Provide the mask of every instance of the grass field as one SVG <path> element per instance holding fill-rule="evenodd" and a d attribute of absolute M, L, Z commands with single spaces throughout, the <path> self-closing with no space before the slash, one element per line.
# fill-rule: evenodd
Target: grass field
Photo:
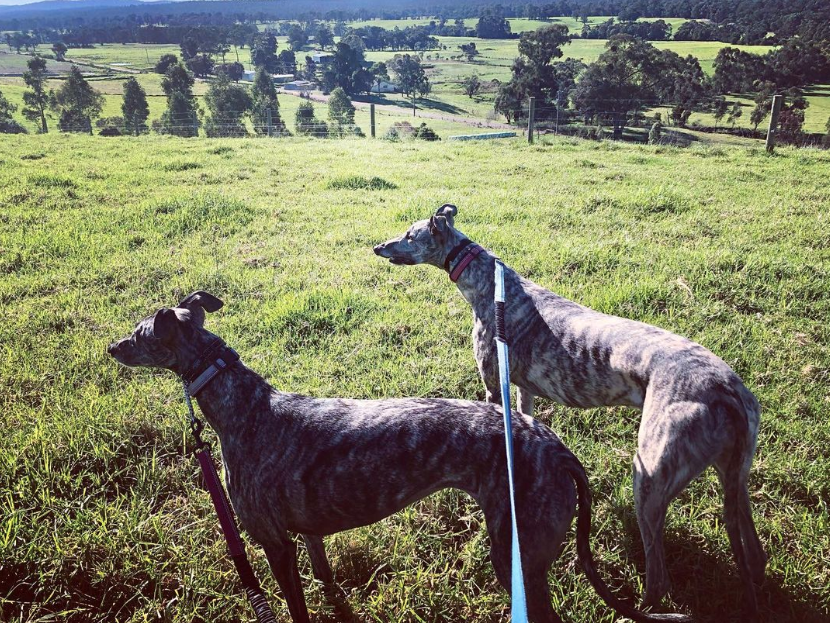
<path fill-rule="evenodd" d="M 760 150 L 708 148 L 674 149 L 563 140 L 530 147 L 520 141 L 479 144 L 392 144 L 380 141 L 117 139 L 53 135 L 3 138 L 0 159 L 0 425 L 0 619 L 7 621 L 251 621 L 191 457 L 179 387 L 172 374 L 120 368 L 103 351 L 109 342 L 128 333 L 139 318 L 199 287 L 222 297 L 227 306 L 207 324 L 278 388 L 320 396 L 419 396 L 484 397 L 471 352 L 469 308 L 443 273 L 427 267 L 394 267 L 375 257 L 370 249 L 449 200 L 461 208 L 456 225 L 529 278 L 585 305 L 673 329 L 712 349 L 736 369 L 763 404 L 761 434 L 750 486 L 760 536 L 770 556 L 767 581 L 759 593 L 763 622 L 816 623 L 830 618 L 830 428 L 826 421 L 830 367 L 830 228 L 828 224 L 828 152 L 781 149 L 771 158 Z M 505 621 L 508 603 L 488 564 L 482 515 L 466 496 L 446 491 L 383 522 L 326 539 L 328 550 L 346 599 L 363 621 Z M 593 545 L 604 576 L 619 594 L 632 599 L 642 589 L 643 553 L 633 514 L 630 477 L 638 414 L 621 408 L 580 411 L 543 403 L 537 416 L 557 430 L 586 466 L 595 496 Z M 709 472 L 671 506 L 667 531 L 669 568 L 676 586 L 668 607 L 693 613 L 701 623 L 739 620 L 739 585 L 721 520 L 720 489 Z M 554 606 L 567 621 L 614 621 L 578 570 L 571 538 L 551 577 Z M 315 621 L 335 621 L 301 551 L 302 576 Z M 248 548 L 282 621 L 288 616 L 258 549 Z M 381 191 L 367 181 L 374 175 L 389 183 Z"/>

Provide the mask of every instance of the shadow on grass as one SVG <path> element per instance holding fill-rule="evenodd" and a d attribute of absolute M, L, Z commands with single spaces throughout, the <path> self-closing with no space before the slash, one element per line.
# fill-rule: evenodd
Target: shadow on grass
<path fill-rule="evenodd" d="M 749 620 L 742 608 L 744 590 L 730 551 L 726 557 L 711 553 L 716 549 L 700 537 L 681 527 L 667 530 L 665 537 L 666 558 L 672 584 L 671 599 L 691 613 L 695 623 L 743 623 Z M 827 623 L 829 617 L 815 605 L 818 599 L 806 590 L 800 592 L 784 585 L 780 574 L 770 575 L 769 568 L 764 583 L 755 587 L 759 611 L 758 623 Z M 639 574 L 645 581 L 645 557 L 633 508 L 617 507 L 613 510 L 625 527 L 622 546 L 630 553 Z M 624 597 L 638 601 L 640 597 L 629 593 Z M 669 611 L 670 607 L 663 606 L 662 611 Z"/>
<path fill-rule="evenodd" d="M 455 114 L 459 115 L 467 113 L 467 111 L 451 104 L 444 102 L 427 98 L 418 98 L 416 101 L 416 108 L 422 110 L 434 110 L 444 112 L 450 114 Z M 388 99 L 377 95 L 363 95 L 359 97 L 355 97 L 353 101 L 363 103 L 373 103 L 377 105 L 394 106 L 406 110 L 412 110 L 412 104 L 411 100 Z"/>

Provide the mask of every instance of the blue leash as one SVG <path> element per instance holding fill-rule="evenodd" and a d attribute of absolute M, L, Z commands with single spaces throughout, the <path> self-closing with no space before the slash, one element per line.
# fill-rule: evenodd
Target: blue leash
<path fill-rule="evenodd" d="M 506 341 L 504 316 L 505 298 L 504 267 L 502 263 L 497 261 L 495 265 L 495 304 L 496 340 L 504 420 L 508 477 L 512 525 L 512 556 L 511 589 L 512 594 L 511 615 L 512 623 L 528 623 L 527 610 L 520 554 L 515 499 L 514 478 L 514 465 L 512 435 L 512 419 L 510 399 L 510 384 L 508 346 Z"/>

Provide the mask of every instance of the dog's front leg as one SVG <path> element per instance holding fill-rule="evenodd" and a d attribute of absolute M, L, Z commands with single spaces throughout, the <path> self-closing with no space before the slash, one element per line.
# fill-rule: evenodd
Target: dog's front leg
<path fill-rule="evenodd" d="M 476 322 L 473 332 L 473 348 L 477 366 L 485 388 L 487 403 L 501 403 L 501 393 L 498 364 L 498 357 L 493 336 L 482 324 Z"/>
<path fill-rule="evenodd" d="M 294 623 L 310 623 L 297 564 L 296 544 L 286 535 L 278 541 L 263 545 L 269 564 L 287 603 L 290 614 Z"/>

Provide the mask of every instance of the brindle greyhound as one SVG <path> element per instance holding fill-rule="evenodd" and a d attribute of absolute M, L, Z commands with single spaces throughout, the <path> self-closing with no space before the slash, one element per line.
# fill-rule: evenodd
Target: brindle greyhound
<path fill-rule="evenodd" d="M 636 511 L 646 555 L 646 588 L 643 603 L 655 606 L 670 589 L 664 554 L 663 533 L 668 504 L 688 483 L 710 465 L 715 466 L 724 490 L 725 524 L 744 587 L 747 611 L 757 611 L 753 582 L 763 582 L 766 558 L 754 526 L 746 484 L 757 441 L 760 413 L 758 402 L 730 366 L 699 344 L 654 326 L 600 313 L 558 296 L 505 268 L 507 306 L 505 319 L 510 347 L 510 377 L 518 389 L 519 411 L 531 416 L 534 395 L 544 396 L 562 404 L 582 408 L 622 405 L 643 409 L 633 470 Z M 474 311 L 473 349 L 489 402 L 501 401 L 494 328 L 494 255 L 469 241 L 453 224 L 457 208 L 447 203 L 431 219 L 415 222 L 402 236 L 376 246 L 374 252 L 398 265 L 428 264 L 446 269 Z"/>
<path fill-rule="evenodd" d="M 314 574 L 328 582 L 332 577 L 320 536 L 373 523 L 438 490 L 453 487 L 467 492 L 482 506 L 491 543 L 490 555 L 499 582 L 510 590 L 511 527 L 501 412 L 495 405 L 457 400 L 429 399 L 350 400 L 313 398 L 276 391 L 264 379 L 241 363 L 237 354 L 203 326 L 206 312 L 220 309 L 222 301 L 204 292 L 195 292 L 171 309 L 163 309 L 142 320 L 130 336 L 110 345 L 107 351 L 123 365 L 167 368 L 183 377 L 220 440 L 228 493 L 242 526 L 262 545 L 295 622 L 309 621 L 297 566 L 295 545 L 288 532 L 303 533 L 309 546 Z M 584 468 L 551 430 L 530 418 L 516 415 L 514 421 L 518 526 L 521 532 L 521 549 L 529 615 L 535 623 L 560 622 L 550 603 L 546 573 L 559 553 L 578 501 L 577 555 L 592 585 L 605 602 L 634 621 L 689 620 L 679 614 L 649 615 L 614 597 L 596 572 L 589 545 L 591 499 Z"/>

